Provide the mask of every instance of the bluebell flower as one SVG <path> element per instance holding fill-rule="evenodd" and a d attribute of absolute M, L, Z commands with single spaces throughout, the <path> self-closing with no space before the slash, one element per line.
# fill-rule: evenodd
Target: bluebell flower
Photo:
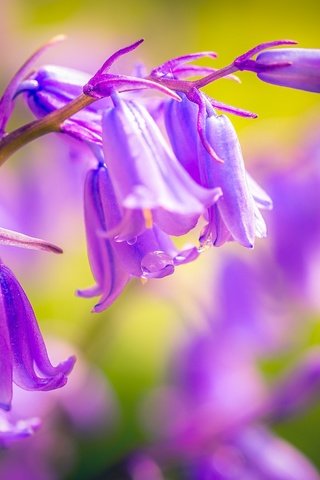
<path fill-rule="evenodd" d="M 164 232 L 174 235 L 183 235 L 192 229 L 205 209 L 217 201 L 221 193 L 217 185 L 213 188 L 204 188 L 194 182 L 187 172 L 182 168 L 164 139 L 158 127 L 145 108 L 133 101 L 123 100 L 117 97 L 115 101 L 115 106 L 105 111 L 103 117 L 104 151 L 107 164 L 118 201 L 128 217 L 128 224 L 131 223 L 130 234 L 135 237 L 145 230 L 145 224 L 132 219 L 132 214 L 139 212 L 149 215 L 154 223 Z"/>
<path fill-rule="evenodd" d="M 0 396 L 0 407 L 5 410 L 9 410 L 11 406 L 12 394 L 12 382 L 27 390 L 50 390 L 62 387 L 67 381 L 67 377 L 72 369 L 75 359 L 72 357 L 55 367 L 51 364 L 32 308 L 21 286 L 11 271 L 4 264 L 0 262 L 0 313 L 1 373 Z"/>
<path fill-rule="evenodd" d="M 208 118 L 206 125 L 206 135 L 214 150 L 224 161 L 223 165 L 213 161 L 206 150 L 200 147 L 199 155 L 200 171 L 203 183 L 211 187 L 219 185 L 224 193 L 215 206 L 211 207 L 208 214 L 209 222 L 203 235 L 204 241 L 209 237 L 215 245 L 219 246 L 229 240 L 234 240 L 246 247 L 253 247 L 255 237 L 266 237 L 266 225 L 250 190 L 239 141 L 230 120 L 224 115 L 218 116 L 214 114 Z"/>
<path fill-rule="evenodd" d="M 14 95 L 23 94 L 30 109 L 37 118 L 41 118 L 54 111 L 65 106 L 71 101 L 82 94 L 83 86 L 89 81 L 90 77 L 87 73 L 77 70 L 59 66 L 49 65 L 40 68 L 30 75 L 27 79 L 20 83 Z M 79 140 L 99 145 L 103 144 L 102 142 L 101 109 L 109 104 L 106 99 L 101 102 L 96 102 L 86 107 L 65 121 L 60 126 L 60 132 L 65 133 Z"/>
<path fill-rule="evenodd" d="M 173 273 L 176 266 L 193 260 L 199 256 L 198 248 L 192 247 L 178 252 L 168 236 L 155 226 L 146 230 L 135 238 L 131 237 L 131 241 L 120 240 L 114 238 L 118 228 L 123 222 L 123 210 L 118 204 L 106 165 L 100 164 L 97 168 L 89 171 L 85 183 L 84 202 L 85 220 L 89 261 L 96 284 L 93 288 L 78 291 L 79 295 L 85 297 L 101 296 L 99 303 L 94 307 L 94 311 L 101 311 L 110 306 L 122 291 L 131 277 L 150 278 L 161 278 Z M 136 210 L 133 215 L 141 215 Z"/>
<path fill-rule="evenodd" d="M 196 104 L 188 100 L 185 95 L 181 95 L 181 101 L 179 104 L 174 101 L 167 101 L 164 105 L 164 117 L 166 130 L 170 141 L 171 146 L 176 157 L 180 163 L 194 180 L 200 184 L 200 176 L 197 147 L 198 148 L 197 122 L 198 108 Z"/>
<path fill-rule="evenodd" d="M 175 102 L 170 102 L 165 111 L 166 128 L 173 148 L 177 157 L 193 178 L 203 186 L 208 188 L 221 187 L 222 195 L 215 204 L 208 208 L 208 223 L 201 235 L 201 243 L 205 244 L 211 242 L 216 246 L 220 246 L 227 241 L 234 240 L 249 248 L 253 246 L 255 237 L 264 237 L 266 233 L 265 223 L 258 208 L 271 208 L 272 204 L 271 200 L 268 196 L 246 172 L 239 142 L 235 131 L 229 119 L 223 115 L 217 115 L 205 97 L 200 97 L 200 113 L 195 103 L 193 103 L 183 94 L 181 103 Z M 199 133 L 199 121 L 201 124 L 201 137 Z M 218 162 L 213 157 L 217 157 L 224 162 Z M 200 122 L 199 115 L 203 117 Z"/>
<path fill-rule="evenodd" d="M 313 92 L 320 93 L 320 49 L 311 49 L 294 48 L 290 49 L 284 49 L 268 50 L 261 52 L 247 69 L 255 72 L 260 80 L 276 85 Z"/>
<path fill-rule="evenodd" d="M 111 239 L 104 239 L 101 234 L 109 228 L 113 228 L 119 220 L 118 208 L 114 196 L 108 173 L 104 166 L 99 168 L 89 171 L 86 178 L 84 189 L 84 211 L 88 256 L 93 276 L 96 282 L 95 286 L 91 288 L 83 290 L 78 290 L 78 295 L 88 298 L 101 295 L 100 303 L 96 305 L 95 310 L 107 308 L 118 296 L 122 291 L 129 280 L 129 275 L 116 259 Z M 109 207 L 106 211 L 105 202 Z"/>
<path fill-rule="evenodd" d="M 101 111 L 111 104 L 108 98 L 114 90 L 123 91 L 132 89 L 151 88 L 179 100 L 179 96 L 168 88 L 150 80 L 132 76 L 116 75 L 108 73 L 111 66 L 118 57 L 138 46 L 142 42 L 140 41 L 116 52 L 112 55 L 92 78 L 86 73 L 78 70 L 52 65 L 43 66 L 30 74 L 23 80 L 23 76 L 21 72 L 11 84 L 6 98 L 10 99 L 10 114 L 13 106 L 13 101 L 18 95 L 23 94 L 30 109 L 37 118 L 42 118 L 51 113 L 64 107 L 72 101 L 81 96 L 83 92 L 96 100 L 87 105 L 62 122 L 57 129 L 60 133 L 65 133 L 81 141 L 96 145 L 102 145 Z M 23 70 L 24 76 L 31 61 L 31 59 Z M 5 115 L 6 120 L 9 115 Z"/>

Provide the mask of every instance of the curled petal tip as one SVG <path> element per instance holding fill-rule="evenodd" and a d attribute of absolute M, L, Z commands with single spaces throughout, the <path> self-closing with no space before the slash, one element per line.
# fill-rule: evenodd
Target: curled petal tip
<path fill-rule="evenodd" d="M 45 251 L 51 252 L 57 254 L 61 254 L 63 253 L 63 249 L 58 246 L 54 245 L 55 244 L 48 243 L 44 242 L 46 243 L 43 243 L 43 247 L 41 248 L 40 246 L 39 248 Z"/>
<path fill-rule="evenodd" d="M 135 44 L 132 45 L 138 46 L 144 42 L 144 38 L 139 39 Z"/>
<path fill-rule="evenodd" d="M 13 246 L 30 249 L 46 251 L 59 254 L 63 253 L 63 250 L 59 247 L 51 243 L 45 241 L 41 239 L 22 234 L 18 232 L 0 228 L 0 244 L 5 245 Z"/>
<path fill-rule="evenodd" d="M 66 375 L 70 374 L 73 369 L 75 364 L 77 360 L 76 356 L 75 355 L 71 355 L 63 364 L 64 368 L 64 374 Z"/>
<path fill-rule="evenodd" d="M 99 302 L 98 304 L 97 304 L 92 308 L 90 312 L 95 314 L 97 313 L 101 313 L 104 309 Z"/>
<path fill-rule="evenodd" d="M 298 44 L 298 41 L 292 40 L 285 40 L 282 42 L 287 42 L 282 44 L 286 44 L 290 45 L 288 44 L 294 45 Z"/>

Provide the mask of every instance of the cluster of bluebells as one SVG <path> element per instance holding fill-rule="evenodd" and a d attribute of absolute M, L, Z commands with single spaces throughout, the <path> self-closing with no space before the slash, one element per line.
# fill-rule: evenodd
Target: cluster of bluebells
<path fill-rule="evenodd" d="M 193 61 L 203 57 L 215 57 L 214 52 L 200 52 L 171 59 L 142 76 L 140 68 L 135 76 L 112 74 L 110 70 L 115 60 L 141 45 L 139 41 L 114 53 L 91 79 L 86 73 L 55 66 L 42 67 L 20 83 L 15 94 L 23 93 L 30 109 L 39 119 L 65 106 L 83 92 L 96 100 L 62 123 L 59 131 L 72 136 L 88 146 L 96 159 L 96 165 L 87 175 L 84 190 L 84 204 L 89 260 L 96 284 L 93 288 L 78 291 L 81 296 L 101 296 L 93 311 L 100 311 L 111 305 L 132 277 L 149 278 L 161 278 L 172 273 L 176 266 L 194 260 L 207 245 L 221 246 L 228 241 L 235 241 L 247 248 L 253 248 L 255 237 L 266 236 L 266 226 L 260 210 L 273 208 L 271 199 L 246 171 L 239 141 L 230 119 L 216 109 L 247 117 L 256 117 L 252 113 L 221 103 L 205 95 L 200 88 L 224 76 L 234 77 L 233 73 L 238 70 L 253 70 L 265 81 L 279 77 L 278 84 L 285 84 L 286 80 L 282 71 L 288 76 L 287 86 L 314 91 L 314 78 L 306 73 L 306 58 L 318 61 L 319 51 L 293 49 L 265 50 L 270 47 L 295 43 L 290 41 L 272 42 L 260 45 L 235 60 L 232 65 L 221 70 L 193 65 Z M 199 223 L 199 245 L 178 250 L 169 236 L 181 236 L 196 228 Z M 149 88 L 162 95 L 160 101 L 147 98 L 144 93 Z M 188 76 L 202 76 L 198 81 L 189 81 Z M 159 125 L 164 120 L 166 132 L 162 131 Z M 299 76 L 299 85 L 290 80 Z M 256 61 L 251 59 L 257 53 Z"/>
<path fill-rule="evenodd" d="M 31 65 L 43 51 L 42 47 L 25 63 L 13 78 L 0 100 L 0 161 L 29 141 L 49 131 L 57 131 L 77 139 L 94 159 L 93 165 L 87 172 L 84 188 L 84 209 L 89 261 L 96 286 L 78 292 L 81 297 L 101 297 L 93 310 L 99 312 L 109 307 L 133 276 L 144 279 L 159 278 L 172 274 L 177 266 L 195 260 L 206 246 L 220 246 L 229 241 L 234 241 L 247 248 L 252 248 L 256 237 L 266 236 L 266 226 L 260 210 L 272 208 L 272 202 L 268 195 L 252 178 L 246 170 L 238 138 L 229 118 L 217 111 L 222 111 L 246 117 L 256 117 L 253 113 L 224 104 L 203 94 L 201 88 L 222 77 L 234 78 L 234 72 L 244 70 L 255 72 L 260 79 L 270 83 L 316 92 L 320 92 L 319 77 L 320 51 L 291 48 L 271 49 L 280 46 L 292 46 L 293 41 L 278 41 L 261 44 L 238 58 L 230 65 L 219 70 L 192 64 L 199 58 L 216 56 L 213 52 L 200 52 L 170 59 L 145 74 L 140 69 L 132 75 L 113 74 L 110 70 L 116 60 L 139 46 L 141 40 L 114 53 L 92 78 L 85 73 L 56 66 L 46 66 L 29 73 Z M 63 387 L 74 364 L 73 357 L 55 367 L 51 363 L 31 306 L 22 288 L 10 270 L 0 263 L 0 317 L 1 365 L 0 406 L 4 411 L 11 408 L 12 382 L 27 390 L 48 390 Z M 29 107 L 39 120 L 7 135 L 6 127 L 18 95 L 23 95 Z M 61 253 L 60 249 L 45 241 L 7 230 L 0 229 L 0 243 Z M 178 249 L 170 238 L 187 234 L 195 228 L 199 229 L 199 244 Z M 28 428 L 24 425 L 11 430 L 14 437 L 25 436 Z M 161 95 L 160 100 L 144 96 L 147 89 Z M 56 124 L 59 112 L 64 112 L 63 120 Z M 166 132 L 159 127 L 163 122 Z M 197 75 L 199 80 L 189 80 Z"/>

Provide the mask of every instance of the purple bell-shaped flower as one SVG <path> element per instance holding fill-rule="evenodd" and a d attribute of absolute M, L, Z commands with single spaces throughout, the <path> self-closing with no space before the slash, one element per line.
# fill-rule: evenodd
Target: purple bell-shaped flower
<path fill-rule="evenodd" d="M 50 362 L 45 345 L 32 308 L 21 286 L 9 268 L 0 262 L 0 358 L 1 371 L 0 394 L 0 407 L 6 410 L 10 410 L 12 397 L 12 382 L 27 390 L 50 390 L 62 387 L 67 381 L 67 377 L 74 365 L 75 358 L 71 357 L 55 367 Z"/>
<path fill-rule="evenodd" d="M 85 297 L 101 296 L 99 303 L 94 307 L 94 311 L 101 311 L 110 306 L 122 291 L 129 280 L 133 277 L 144 278 L 160 278 L 172 274 L 178 265 L 189 262 L 197 258 L 199 254 L 198 249 L 194 247 L 179 251 L 173 244 L 168 236 L 155 226 L 147 229 L 129 242 L 125 240 L 120 241 L 114 238 L 119 227 L 124 222 L 123 211 L 117 201 L 108 170 L 105 165 L 101 164 L 97 168 L 89 171 L 86 179 L 84 196 L 85 218 L 89 261 L 96 284 L 93 288 L 78 291 L 79 295 Z"/>

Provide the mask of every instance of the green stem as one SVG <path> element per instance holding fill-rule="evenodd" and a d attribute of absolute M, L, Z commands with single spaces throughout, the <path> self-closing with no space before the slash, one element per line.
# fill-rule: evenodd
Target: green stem
<path fill-rule="evenodd" d="M 22 147 L 28 143 L 48 133 L 60 131 L 61 123 L 79 111 L 97 100 L 84 94 L 82 94 L 60 109 L 56 110 L 53 112 L 38 120 L 33 121 L 17 129 L 3 137 L 0 142 L 0 166 L 13 154 Z"/>

